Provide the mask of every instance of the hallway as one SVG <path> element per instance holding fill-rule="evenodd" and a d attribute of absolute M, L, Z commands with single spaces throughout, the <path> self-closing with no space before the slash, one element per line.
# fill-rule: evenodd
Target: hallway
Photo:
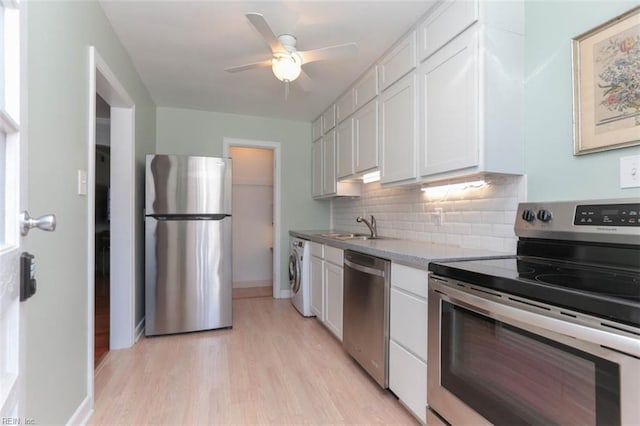
<path fill-rule="evenodd" d="M 305 319 L 298 314 L 288 300 L 275 300 L 271 298 L 234 299 L 234 329 L 143 339 L 131 349 L 110 352 L 97 371 L 95 383 L 95 412 L 88 424 L 146 424 L 153 423 L 176 424 L 254 424 L 259 423 L 282 424 L 355 424 L 417 424 L 390 392 L 381 390 L 343 350 L 339 342 L 314 319 Z"/>

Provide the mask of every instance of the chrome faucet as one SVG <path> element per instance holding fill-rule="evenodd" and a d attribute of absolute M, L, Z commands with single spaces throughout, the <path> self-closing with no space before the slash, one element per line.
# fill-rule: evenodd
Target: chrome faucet
<path fill-rule="evenodd" d="M 360 223 L 364 222 L 367 226 L 369 229 L 371 234 L 370 238 L 378 238 L 377 231 L 376 221 L 373 215 L 371 215 L 371 220 L 370 222 L 366 219 L 360 216 L 356 217 L 356 222 Z"/>

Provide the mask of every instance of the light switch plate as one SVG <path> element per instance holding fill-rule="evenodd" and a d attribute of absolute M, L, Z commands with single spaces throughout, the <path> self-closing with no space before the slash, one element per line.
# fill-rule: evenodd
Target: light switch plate
<path fill-rule="evenodd" d="M 620 188 L 629 188 L 640 187 L 640 155 L 632 155 L 634 156 L 620 157 Z"/>
<path fill-rule="evenodd" d="M 77 172 L 77 191 L 78 195 L 87 195 L 87 173 L 85 170 L 79 169 Z"/>

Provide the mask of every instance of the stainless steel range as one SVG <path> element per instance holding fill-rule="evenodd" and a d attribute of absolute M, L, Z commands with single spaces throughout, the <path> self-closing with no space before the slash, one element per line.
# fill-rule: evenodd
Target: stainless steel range
<path fill-rule="evenodd" d="M 631 425 L 640 423 L 640 198 L 596 201 L 539 203 L 523 203 L 519 206 L 515 230 L 519 238 L 517 255 L 510 259 L 434 263 L 430 265 L 428 344 L 428 416 L 438 415 L 451 424 Z"/>

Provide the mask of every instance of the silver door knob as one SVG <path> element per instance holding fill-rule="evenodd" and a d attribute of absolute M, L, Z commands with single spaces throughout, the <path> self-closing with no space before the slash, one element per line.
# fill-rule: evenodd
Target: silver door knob
<path fill-rule="evenodd" d="M 42 230 L 51 232 L 56 229 L 56 218 L 54 214 L 45 215 L 35 218 L 30 217 L 28 211 L 24 210 L 20 215 L 20 231 L 22 236 L 26 236 L 31 228 L 37 228 Z"/>

